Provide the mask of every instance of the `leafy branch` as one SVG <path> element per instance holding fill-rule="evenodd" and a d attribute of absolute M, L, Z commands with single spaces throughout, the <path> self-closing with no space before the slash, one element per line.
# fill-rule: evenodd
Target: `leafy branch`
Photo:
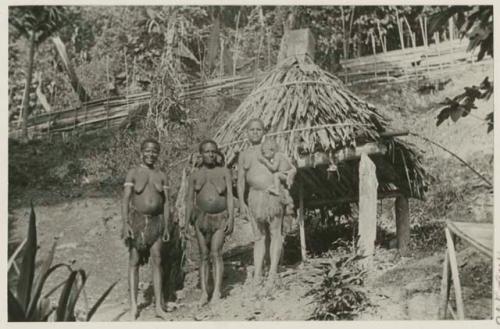
<path fill-rule="evenodd" d="M 431 16 L 431 33 L 438 29 L 450 18 L 455 17 L 459 28 L 461 37 L 467 36 L 469 40 L 467 51 L 472 51 L 479 47 L 479 51 L 477 57 L 478 61 L 482 60 L 486 54 L 493 57 L 493 6 L 451 6 Z M 439 110 L 436 125 L 438 126 L 447 119 L 450 118 L 455 122 L 460 118 L 469 115 L 472 109 L 478 108 L 474 105 L 477 99 L 483 99 L 488 100 L 491 96 L 493 92 L 493 83 L 486 77 L 481 83 L 479 87 L 475 86 L 465 88 L 465 92 L 454 97 L 453 99 L 447 98 L 439 104 L 443 105 Z M 493 111 L 486 116 L 485 120 L 488 124 L 488 133 L 493 130 Z"/>
<path fill-rule="evenodd" d="M 443 101 L 438 104 L 443 105 L 439 110 L 437 118 L 436 126 L 440 125 L 449 118 L 455 122 L 461 117 L 465 117 L 470 114 L 472 109 L 476 109 L 475 102 L 478 99 L 488 100 L 493 93 L 493 83 L 489 81 L 489 77 L 486 77 L 479 86 L 465 87 L 465 91 L 451 99 L 448 97 Z M 488 134 L 493 128 L 493 111 L 487 115 L 485 119 L 488 123 Z"/>

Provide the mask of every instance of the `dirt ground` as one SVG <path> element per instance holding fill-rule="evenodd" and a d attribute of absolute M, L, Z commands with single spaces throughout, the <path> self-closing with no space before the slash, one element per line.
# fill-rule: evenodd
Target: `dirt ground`
<path fill-rule="evenodd" d="M 99 296 L 110 284 L 119 278 L 119 282 L 95 316 L 93 321 L 125 321 L 128 307 L 127 294 L 127 251 L 119 237 L 120 224 L 119 199 L 77 199 L 54 205 L 36 207 L 39 234 L 40 256 L 44 255 L 54 236 L 59 236 L 55 262 L 73 262 L 73 267 L 85 269 L 90 275 L 87 284 L 86 295 L 78 306 L 82 311 L 95 302 Z M 304 264 L 289 264 L 280 266 L 281 286 L 271 291 L 255 289 L 248 279 L 252 261 L 250 231 L 247 223 L 239 222 L 235 230 L 241 232 L 228 241 L 226 248 L 223 300 L 218 304 L 198 308 L 197 303 L 201 293 L 198 287 L 198 273 L 193 269 L 186 277 L 184 289 L 178 292 L 178 300 L 173 311 L 169 314 L 172 321 L 189 320 L 308 320 L 314 309 L 311 296 L 305 297 L 306 293 L 321 283 L 321 273 L 315 265 L 328 259 L 315 258 Z M 425 320 L 436 319 L 439 302 L 439 291 L 444 250 L 440 250 L 430 255 L 415 254 L 403 259 L 396 249 L 377 248 L 373 271 L 369 272 L 364 288 L 372 306 L 357 317 L 362 320 Z M 469 248 L 461 245 L 459 255 L 459 265 L 464 285 L 463 291 L 466 302 L 466 316 L 473 319 L 486 319 L 491 317 L 491 268 L 491 262 Z M 144 307 L 138 321 L 158 321 L 153 314 L 151 279 L 149 265 L 141 269 L 140 300 Z M 18 218 L 18 224 L 11 237 L 19 240 L 25 233 L 29 209 L 16 209 L 10 216 Z M 62 273 L 51 278 L 50 287 L 63 279 Z"/>

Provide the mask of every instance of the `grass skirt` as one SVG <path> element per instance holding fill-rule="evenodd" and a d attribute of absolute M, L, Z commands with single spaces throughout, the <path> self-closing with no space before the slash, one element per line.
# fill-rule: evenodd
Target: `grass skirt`
<path fill-rule="evenodd" d="M 164 226 L 164 219 L 163 214 L 153 216 L 140 213 L 135 209 L 130 207 L 129 214 L 129 219 L 132 231 L 133 231 L 133 238 L 127 238 L 125 242 L 129 248 L 135 248 L 139 254 L 139 265 L 143 265 L 147 263 L 150 255 L 150 248 L 156 241 L 162 237 Z"/>

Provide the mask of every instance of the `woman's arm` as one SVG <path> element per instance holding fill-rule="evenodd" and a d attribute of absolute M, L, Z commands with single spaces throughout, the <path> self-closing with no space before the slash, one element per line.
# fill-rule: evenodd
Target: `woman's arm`
<path fill-rule="evenodd" d="M 164 207 L 163 211 L 164 223 L 164 230 L 162 238 L 164 242 L 166 242 L 170 240 L 170 235 L 169 237 L 170 229 L 170 213 L 169 194 L 169 190 L 167 181 L 167 177 L 163 172 L 162 174 L 162 185 L 164 196 Z"/>
<path fill-rule="evenodd" d="M 123 240 L 128 237 L 131 233 L 129 223 L 129 206 L 134 187 L 135 181 L 135 170 L 131 169 L 127 174 L 124 185 L 124 192 L 122 200 L 121 210 L 122 216 L 122 232 L 121 236 Z"/>
<path fill-rule="evenodd" d="M 185 213 L 186 219 L 189 224 L 193 224 L 192 216 L 194 203 L 195 193 L 194 189 L 195 183 L 194 177 L 195 173 L 192 173 L 189 178 L 188 187 L 188 192 L 186 198 L 186 211 Z"/>
<path fill-rule="evenodd" d="M 234 226 L 234 200 L 232 188 L 232 179 L 230 171 L 227 167 L 224 171 L 226 186 L 226 196 L 227 200 L 228 218 L 228 224 L 225 229 L 225 233 L 229 235 L 233 232 Z"/>
<path fill-rule="evenodd" d="M 246 184 L 245 177 L 245 171 L 244 161 L 245 155 L 244 153 L 240 153 L 238 160 L 238 168 L 237 187 L 237 191 L 238 197 L 240 204 L 240 211 L 242 211 L 242 209 L 246 209 L 245 200 L 244 202 L 245 182 Z"/>

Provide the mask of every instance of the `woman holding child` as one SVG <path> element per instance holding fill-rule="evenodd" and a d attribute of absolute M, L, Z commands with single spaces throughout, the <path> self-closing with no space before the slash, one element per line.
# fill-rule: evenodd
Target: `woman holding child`
<path fill-rule="evenodd" d="M 201 155 L 201 166 L 190 176 L 186 208 L 186 217 L 195 228 L 200 251 L 201 262 L 200 267 L 200 274 L 202 294 L 200 301 L 202 305 L 208 303 L 208 289 L 209 261 L 211 258 L 214 283 L 214 289 L 211 302 L 219 300 L 221 296 L 221 288 L 223 273 L 222 247 L 226 236 L 232 233 L 234 226 L 234 205 L 232 189 L 232 178 L 229 170 L 220 162 L 220 152 L 215 141 L 211 140 L 205 140 L 199 144 L 199 151 Z"/>

